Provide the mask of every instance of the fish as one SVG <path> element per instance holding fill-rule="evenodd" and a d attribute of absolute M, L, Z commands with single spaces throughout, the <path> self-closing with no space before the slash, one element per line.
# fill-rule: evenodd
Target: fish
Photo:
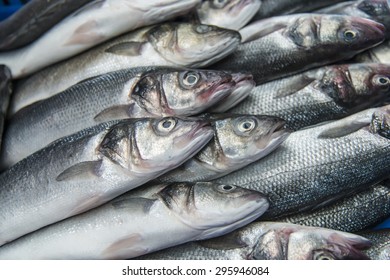
<path fill-rule="evenodd" d="M 358 232 L 371 227 L 386 219 L 386 217 L 390 216 L 390 184 L 380 183 L 380 184 L 372 186 L 366 190 L 340 200 L 325 207 L 316 210 L 288 216 L 274 221 L 283 222 L 309 226 L 321 227 L 348 232 Z"/>
<path fill-rule="evenodd" d="M 371 242 L 367 239 L 358 235 L 324 228 L 301 226 L 287 223 L 267 222 L 254 222 L 246 226 L 223 236 L 203 241 L 193 242 L 163 250 L 137 258 L 144 260 L 162 259 L 167 260 L 281 260 L 311 260 L 370 259 L 363 251 L 371 246 Z"/>
<path fill-rule="evenodd" d="M 213 134 L 209 122 L 201 119 L 189 118 L 167 117 L 163 118 L 148 118 L 112 121 L 95 126 L 58 140 L 19 162 L 0 174 L 0 246 L 31 232 L 48 225 L 92 209 L 175 168 L 194 155 L 211 139 Z"/>
<path fill-rule="evenodd" d="M 259 85 L 254 88 L 248 97 L 240 104 L 230 110 L 231 113 L 262 114 L 277 116 L 286 120 L 286 125 L 293 130 L 298 130 L 321 122 L 339 119 L 360 111 L 377 105 L 389 98 L 390 92 L 390 66 L 386 64 L 358 64 L 345 64 L 329 65 Z"/>
<path fill-rule="evenodd" d="M 361 0 L 359 1 L 349 1 L 343 2 L 315 11 L 315 13 L 334 14 L 340 14 L 361 17 L 370 19 L 380 23 L 385 26 L 386 30 L 390 30 L 390 4 L 388 0 Z M 386 32 L 386 38 L 389 39 L 390 37 L 390 32 Z"/>
<path fill-rule="evenodd" d="M 207 0 L 200 3 L 196 9 L 196 13 L 197 17 L 202 24 L 216 25 L 217 26 L 229 29 L 238 30 L 245 26 L 248 22 L 252 19 L 259 9 L 261 5 L 262 0 Z"/>
<path fill-rule="evenodd" d="M 22 48 L 16 50 L 0 53 L 0 64 L 5 64 L 10 68 L 13 78 L 15 79 L 27 76 L 45 67 L 80 53 L 109 39 L 138 28 L 170 19 L 185 13 L 195 7 L 201 0 L 152 0 L 148 1 L 134 0 L 96 0 L 84 6 L 72 14 L 65 18 L 42 36 L 30 44 Z"/>
<path fill-rule="evenodd" d="M 31 0 L 11 16 L 0 22 L 0 51 L 4 51 L 16 49 L 24 46 L 32 42 L 41 36 L 64 18 L 84 5 L 92 1 L 90 0 L 61 0 L 51 1 Z"/>
<path fill-rule="evenodd" d="M 212 69 L 220 69 L 238 72 L 245 70 L 252 74 L 257 85 L 328 64 L 342 60 L 346 60 L 365 50 L 381 43 L 384 39 L 385 29 L 383 25 L 368 19 L 341 15 L 303 14 L 287 15 L 262 20 L 249 24 L 240 30 L 241 38 L 241 43 L 233 53 L 220 61 L 212 65 Z"/>
<path fill-rule="evenodd" d="M 385 63 L 390 64 L 390 40 L 386 40 L 386 41 L 379 45 L 379 46 L 369 49 L 366 51 L 356 56 L 353 60 L 357 62 L 364 63 Z"/>
<path fill-rule="evenodd" d="M 31 105 L 18 112 L 9 120 L 4 136 L 4 149 L 0 157 L 0 167 L 5 169 L 52 142 L 60 138 L 103 122 L 119 119 L 181 115 L 185 116 L 198 114 L 229 95 L 235 84 L 230 74 L 221 71 L 166 68 L 132 68 L 112 72 L 78 84 L 54 96 Z"/>
<path fill-rule="evenodd" d="M 374 244 L 369 248 L 364 252 L 372 259 L 375 260 L 390 260 L 390 229 L 383 229 L 381 230 L 369 230 L 361 232 L 359 232 L 360 235 L 365 237 L 369 239 Z"/>
<path fill-rule="evenodd" d="M 11 73 L 8 67 L 4 65 L 0 65 L 0 150 L 1 152 L 3 134 L 4 128 L 4 124 L 6 117 L 7 112 L 12 91 L 12 85 L 13 87 Z"/>
<path fill-rule="evenodd" d="M 246 190 L 236 186 L 222 185 L 204 182 L 194 183 L 177 183 L 147 186 L 135 193 L 129 192 L 97 208 L 34 232 L 6 245 L 0 247 L 0 259 L 124 259 L 131 258 L 190 241 L 198 240 L 218 236 L 231 231 L 254 220 L 267 210 L 268 203 L 266 197 L 255 191 Z M 169 239 L 160 237 L 169 232 Z"/>
<path fill-rule="evenodd" d="M 250 189 L 260 191 L 267 195 L 270 202 L 270 206 L 266 213 L 260 219 L 269 220 L 306 211 L 314 211 L 348 195 L 359 192 L 374 184 L 387 178 L 390 165 L 390 159 L 387 155 L 390 150 L 390 114 L 390 106 L 368 109 L 339 120 L 317 125 L 291 133 L 289 137 L 273 152 L 266 157 L 239 170 L 215 180 L 215 182 L 226 184 L 235 184 Z"/>
<path fill-rule="evenodd" d="M 218 115 L 208 115 L 214 131 L 214 137 L 199 153 L 179 167 L 159 177 L 154 181 L 163 183 L 174 182 L 184 182 L 209 181 L 226 175 L 264 157 L 279 147 L 287 138 L 290 134 L 289 130 L 285 128 L 285 120 L 276 117 L 257 115 L 248 115 L 218 114 Z"/>
<path fill-rule="evenodd" d="M 103 74 L 114 71 L 143 66 L 160 66 L 183 67 L 201 68 L 212 63 L 234 51 L 239 45 L 241 38 L 239 32 L 207 25 L 184 23 L 167 22 L 162 24 L 145 27 L 116 38 L 63 62 L 48 67 L 24 79 L 19 80 L 15 87 L 12 102 L 10 106 L 10 116 L 22 108 L 40 100 L 48 98 L 84 80 Z"/>
<path fill-rule="evenodd" d="M 341 2 L 344 0 L 324 0 L 320 1 L 312 0 L 308 1 L 300 0 L 280 0 L 276 1 L 272 0 L 261 0 L 261 4 L 260 8 L 257 13 L 253 19 L 254 21 L 266 18 L 273 17 L 281 15 L 293 14 L 313 11 L 317 9 L 331 5 L 335 3 Z"/>

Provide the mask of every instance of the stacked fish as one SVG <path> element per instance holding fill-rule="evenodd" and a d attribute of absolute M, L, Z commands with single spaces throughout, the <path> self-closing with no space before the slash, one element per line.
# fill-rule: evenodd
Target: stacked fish
<path fill-rule="evenodd" d="M 78 1 L 68 0 L 46 1 L 32 0 L 17 13 L 0 23 L 0 84 L 1 110 L 0 130 L 3 134 L 0 157 L 0 259 L 370 259 L 390 259 L 390 230 L 372 231 L 367 230 L 390 216 L 390 185 L 387 179 L 390 168 L 390 106 L 390 44 L 390 2 L 386 0 L 335 1 L 199 0 L 110 0 Z"/>

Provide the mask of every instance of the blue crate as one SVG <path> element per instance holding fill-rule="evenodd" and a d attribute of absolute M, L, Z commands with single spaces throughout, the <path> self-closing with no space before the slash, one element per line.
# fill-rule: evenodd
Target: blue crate
<path fill-rule="evenodd" d="M 30 0 L 1 0 L 0 3 L 0 21 L 5 19 L 11 15 L 24 5 L 24 4 L 28 2 Z"/>
<path fill-rule="evenodd" d="M 375 227 L 374 229 L 381 229 L 390 228 L 390 216 L 389 218 L 380 224 Z"/>

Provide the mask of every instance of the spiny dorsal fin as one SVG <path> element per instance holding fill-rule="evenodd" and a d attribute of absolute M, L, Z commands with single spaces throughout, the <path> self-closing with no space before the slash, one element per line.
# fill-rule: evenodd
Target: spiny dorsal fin
<path fill-rule="evenodd" d="M 60 174 L 57 176 L 56 181 L 65 181 L 77 179 L 84 180 L 89 179 L 92 177 L 98 177 L 101 175 L 99 174 L 102 161 L 100 160 L 96 161 L 88 161 L 79 163 L 72 166 L 68 168 Z"/>

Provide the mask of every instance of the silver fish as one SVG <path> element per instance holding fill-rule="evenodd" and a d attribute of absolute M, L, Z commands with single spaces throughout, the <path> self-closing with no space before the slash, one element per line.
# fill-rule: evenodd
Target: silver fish
<path fill-rule="evenodd" d="M 364 237 L 369 239 L 374 244 L 369 248 L 364 252 L 372 259 L 375 260 L 390 260 L 390 229 L 384 229 L 380 230 L 376 230 L 361 232 L 359 234 Z"/>
<path fill-rule="evenodd" d="M 212 69 L 221 69 L 233 71 L 248 71 L 252 74 L 256 83 L 260 84 L 317 67 L 353 57 L 358 53 L 375 46 L 383 41 L 385 29 L 383 25 L 370 20 L 356 17 L 337 15 L 304 14 L 276 17 L 255 22 L 241 29 L 242 43 L 231 55 L 213 65 Z"/>
<path fill-rule="evenodd" d="M 182 115 L 193 115 L 201 112 L 229 95 L 235 84 L 230 75 L 221 71 L 203 70 L 184 70 L 168 68 L 132 68 L 109 73 L 80 83 L 52 97 L 30 106 L 20 111 L 9 121 L 4 136 L 4 149 L 1 155 L 1 167 L 6 168 L 38 150 L 55 140 L 100 123 L 117 119 Z"/>
<path fill-rule="evenodd" d="M 328 7 L 322 9 L 314 12 L 316 13 L 333 14 L 340 14 L 361 17 L 370 19 L 380 23 L 384 25 L 387 29 L 386 36 L 388 39 L 390 36 L 390 32 L 388 31 L 390 28 L 390 4 L 389 0 L 362 0 L 358 1 L 350 1 L 344 2 Z"/>
<path fill-rule="evenodd" d="M 390 64 L 390 40 L 387 40 L 378 46 L 370 49 L 360 54 L 354 58 L 354 61 L 360 62 L 385 63 Z"/>
<path fill-rule="evenodd" d="M 323 227 L 331 229 L 349 232 L 357 232 L 373 226 L 384 220 L 386 217 L 390 216 L 390 186 L 387 182 L 387 185 L 383 184 L 371 187 L 364 191 L 337 201 L 328 206 L 322 208 L 318 206 L 316 211 L 311 211 L 299 214 L 288 216 L 278 220 L 277 221 L 309 226 Z"/>
<path fill-rule="evenodd" d="M 12 50 L 23 46 L 34 41 L 60 21 L 65 17 L 92 0 L 61 0 L 51 1 L 31 0 L 15 13 L 6 19 L 0 22 L 0 51 Z"/>
<path fill-rule="evenodd" d="M 261 0 L 261 4 L 260 8 L 257 13 L 254 17 L 254 20 L 256 20 L 282 15 L 298 13 L 314 11 L 314 10 L 336 3 L 344 1 L 342 0 L 320 0 L 322 1 L 314 0 L 277 0 L 279 1 L 271 0 Z"/>
<path fill-rule="evenodd" d="M 109 39 L 140 27 L 149 25 L 167 20 L 176 16 L 187 12 L 198 4 L 201 0 L 151 0 L 147 1 L 139 0 L 96 0 L 83 7 L 67 17 L 37 40 L 25 47 L 12 51 L 0 53 L 0 64 L 5 64 L 10 68 L 13 78 L 20 78 L 33 73 L 45 67 L 73 56 Z"/>
<path fill-rule="evenodd" d="M 241 37 L 238 32 L 211 26 L 185 23 L 169 23 L 146 27 L 119 37 L 63 62 L 51 66 L 17 83 L 13 96 L 9 114 L 13 114 L 22 108 L 35 102 L 52 96 L 83 80 L 113 71 L 141 66 L 163 66 L 186 67 L 201 67 L 211 64 L 232 52 L 238 46 Z"/>
<path fill-rule="evenodd" d="M 256 222 L 223 236 L 208 240 L 197 242 L 193 242 L 167 249 L 148 255 L 138 258 L 141 259 L 173 259 L 178 260 L 182 259 L 189 260 L 262 260 L 325 260 L 348 259 L 369 259 L 361 250 L 369 247 L 371 243 L 368 239 L 354 234 L 322 228 L 301 226 L 292 224 L 267 222 Z"/>
<path fill-rule="evenodd" d="M 207 24 L 214 25 L 225 28 L 229 29 L 238 30 L 247 24 L 259 10 L 262 0 L 206 0 L 196 7 L 196 13 L 199 19 L 202 24 Z"/>
<path fill-rule="evenodd" d="M 0 259 L 122 259 L 131 258 L 165 248 L 191 241 L 214 237 L 227 233 L 252 221 L 266 211 L 268 204 L 267 199 L 260 193 L 233 186 L 208 183 L 175 183 L 146 187 L 135 193 L 130 192 L 119 197 L 98 208 L 55 224 L 34 232 L 6 245 L 0 247 Z M 169 239 L 160 237 L 169 233 Z"/>
<path fill-rule="evenodd" d="M 116 121 L 95 126 L 59 140 L 21 161 L 0 175 L 0 204 L 2 208 L 0 212 L 0 245 L 45 226 L 86 211 L 102 204 L 127 191 L 143 184 L 176 167 L 195 154 L 211 139 L 213 133 L 208 122 L 202 120 L 167 117 L 162 119 L 140 119 Z"/>
<path fill-rule="evenodd" d="M 262 114 L 278 116 L 286 120 L 287 126 L 292 129 L 296 130 L 325 121 L 339 119 L 373 106 L 390 97 L 390 65 L 382 64 L 346 64 L 344 65 L 332 65 L 319 68 L 259 85 L 251 92 L 249 97 L 230 111 L 231 113 Z"/>
<path fill-rule="evenodd" d="M 360 112 L 340 120 L 297 131 L 291 134 L 279 148 L 265 158 L 215 181 L 227 184 L 236 184 L 251 189 L 260 191 L 268 195 L 270 202 L 270 208 L 262 217 L 262 219 L 273 219 L 281 216 L 314 209 L 319 205 L 324 206 L 350 193 L 359 191 L 382 180 L 387 177 L 390 166 L 390 158 L 388 154 L 390 150 L 390 106 L 371 109 Z"/>
<path fill-rule="evenodd" d="M 285 123 L 282 119 L 275 117 L 255 115 L 220 115 L 211 116 L 211 121 L 214 132 L 214 138 L 194 157 L 178 168 L 159 177 L 156 181 L 161 182 L 182 182 L 189 181 L 193 182 L 200 181 L 206 181 L 218 178 L 241 168 L 264 157 L 276 149 L 287 138 L 290 133 L 285 127 Z"/>
<path fill-rule="evenodd" d="M 3 134 L 4 128 L 4 122 L 5 120 L 12 91 L 12 84 L 11 79 L 12 79 L 10 70 L 4 65 L 0 65 L 0 150 L 1 152 Z"/>

